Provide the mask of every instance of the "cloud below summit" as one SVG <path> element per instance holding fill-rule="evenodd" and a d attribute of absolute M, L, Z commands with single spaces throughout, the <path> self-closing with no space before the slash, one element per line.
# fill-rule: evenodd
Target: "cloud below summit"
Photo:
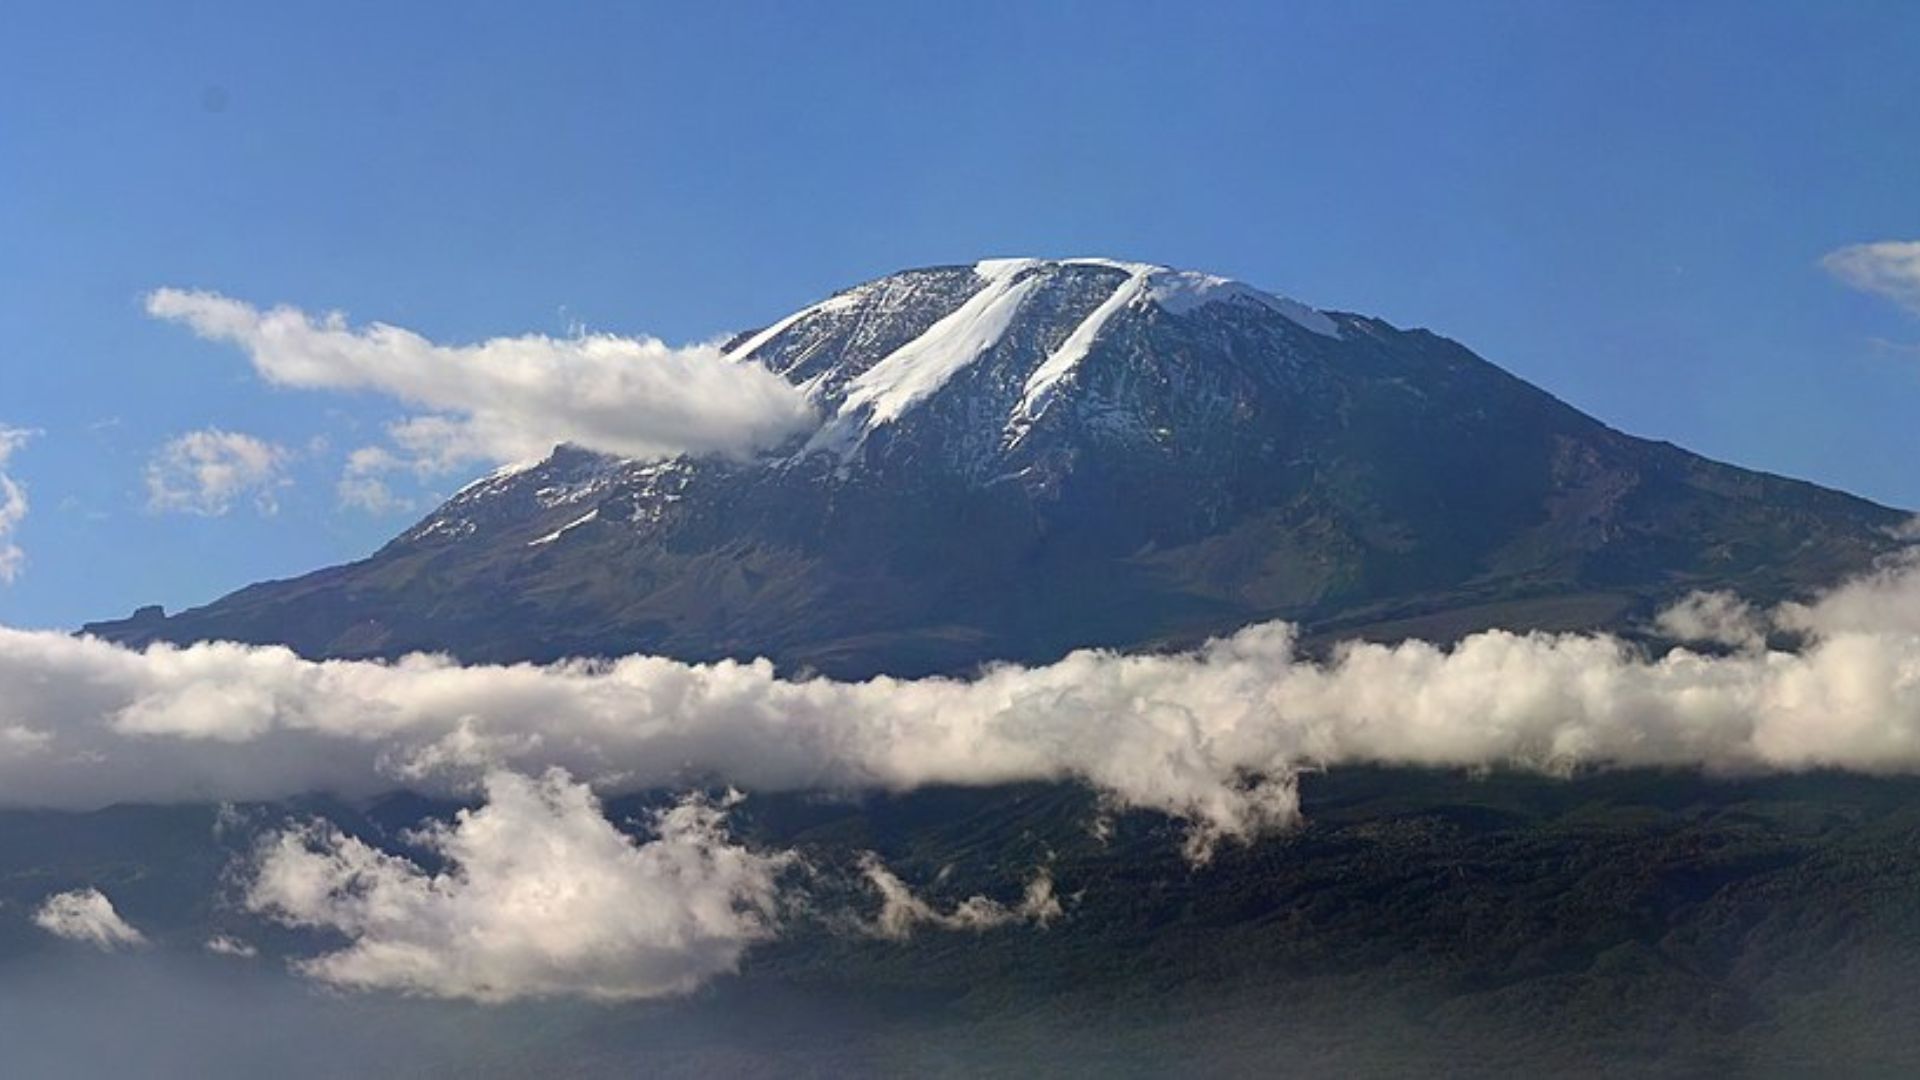
<path fill-rule="evenodd" d="M 1725 598 L 1693 601 L 1669 629 L 1742 647 L 1730 656 L 1679 650 L 1655 658 L 1607 635 L 1478 633 L 1454 645 L 1349 643 L 1324 662 L 1301 657 L 1291 625 L 1257 625 L 1183 655 L 1121 655 L 1086 649 L 1043 667 L 998 666 L 973 679 L 786 680 L 768 662 L 691 664 L 650 656 L 553 665 L 467 666 L 423 655 L 392 663 L 303 660 L 284 648 L 214 643 L 133 651 L 96 640 L 0 628 L 0 798 L 11 804 L 88 809 L 118 801 L 270 799 L 319 789 L 356 797 L 399 787 L 462 793 L 491 769 L 534 775 L 560 767 L 602 793 L 729 784 L 749 790 L 880 789 L 1070 780 L 1092 785 L 1118 804 L 1166 812 L 1211 838 L 1247 836 L 1294 821 L 1299 770 L 1352 763 L 1510 767 L 1555 772 L 1583 766 L 1676 766 L 1727 772 L 1831 767 L 1888 773 L 1920 767 L 1920 568 L 1907 561 L 1838 588 L 1813 602 L 1757 613 Z M 1757 620 L 1807 638 L 1797 652 L 1766 650 Z"/>
<path fill-rule="evenodd" d="M 1348 643 L 1324 661 L 1302 657 L 1289 624 L 1258 625 L 1185 654 L 1128 656 L 1088 649 L 1041 667 L 998 666 L 972 679 L 784 680 L 768 662 L 690 664 L 649 656 L 560 665 L 465 666 L 421 655 L 390 663 L 304 660 L 281 648 L 218 643 L 133 651 L 96 640 L 0 628 L 0 798 L 13 805 L 82 809 L 118 802 L 263 800 L 322 790 L 353 798 L 403 787 L 462 798 L 484 790 L 485 804 L 411 837 L 442 864 L 431 870 L 314 822 L 271 833 L 248 867 L 247 908 L 265 918 L 342 933 L 349 944 L 300 963 L 308 975 L 342 986 L 490 1000 L 527 996 L 648 997 L 681 992 L 734 967 L 746 949 L 776 933 L 788 853 L 757 851 L 726 836 L 721 806 L 691 795 L 653 821 L 652 839 L 632 840 L 603 816 L 599 797 L 643 790 L 860 790 L 1072 781 L 1098 789 L 1108 805 L 1159 811 L 1186 822 L 1191 857 L 1298 821 L 1297 777 L 1308 769 L 1356 764 L 1514 768 L 1561 775 L 1580 768 L 1665 767 L 1728 774 L 1825 768 L 1920 774 L 1920 561 L 1907 558 L 1806 602 L 1762 610 L 1724 595 L 1695 596 L 1661 621 L 1667 632 L 1735 651 L 1650 654 L 1607 635 L 1480 632 L 1453 645 Z M 864 929 L 881 937 L 1044 924 L 1062 914 L 1044 871 L 1017 902 L 973 898 L 947 909 L 922 900 L 877 862 L 860 867 L 882 910 Z M 1769 649 L 1772 634 L 1798 635 L 1798 651 Z"/>
<path fill-rule="evenodd" d="M 148 315 L 187 326 L 201 337 L 245 350 L 256 372 L 272 384 L 296 389 L 375 393 L 422 411 L 389 427 L 394 462 L 425 472 L 443 472 L 475 463 L 499 464 L 540 458 L 562 441 L 621 456 L 648 458 L 690 453 L 742 453 L 776 444 L 813 423 L 812 409 L 792 385 L 756 364 L 729 362 L 713 344 L 673 347 L 655 339 L 596 334 L 501 337 L 464 345 L 441 345 L 411 331 L 383 323 L 354 327 L 338 312 L 315 317 L 288 305 L 264 309 L 212 292 L 162 287 L 144 298 Z"/>

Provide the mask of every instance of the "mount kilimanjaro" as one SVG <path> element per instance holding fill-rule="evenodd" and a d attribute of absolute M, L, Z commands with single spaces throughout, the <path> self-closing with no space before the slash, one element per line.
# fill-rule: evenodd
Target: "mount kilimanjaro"
<path fill-rule="evenodd" d="M 1312 633 L 1448 637 L 1487 626 L 1635 630 L 1659 604 L 1699 587 L 1726 587 L 1763 601 L 1796 594 L 1862 568 L 1891 546 L 1903 514 L 1841 493 L 1716 462 L 1611 429 L 1444 338 L 1357 314 L 1323 311 L 1218 276 L 1101 259 L 1007 259 L 902 272 L 853 287 L 727 345 L 730 360 L 763 364 L 802 389 L 821 417 L 818 427 L 769 454 L 634 462 L 563 445 L 544 461 L 478 480 L 366 560 L 259 585 L 169 618 L 155 609 L 86 630 L 128 644 L 216 639 L 285 644 L 310 657 L 388 657 L 426 649 L 481 663 L 647 652 L 689 660 L 767 656 L 786 669 L 850 677 L 964 672 L 991 661 L 1046 662 L 1076 647 L 1173 648 L 1265 619 L 1299 620 Z"/>

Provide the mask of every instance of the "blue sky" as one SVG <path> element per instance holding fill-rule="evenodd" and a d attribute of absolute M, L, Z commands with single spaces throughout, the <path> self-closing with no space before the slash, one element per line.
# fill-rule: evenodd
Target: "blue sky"
<path fill-rule="evenodd" d="M 1920 9 L 1910 4 L 1087 4 L 415 5 L 13 3 L 0 55 L 0 426 L 34 432 L 3 459 L 30 506 L 9 532 L 25 563 L 0 593 L 0 622 L 64 627 L 159 601 L 174 609 L 262 579 L 365 555 L 482 466 L 385 478 L 413 510 L 342 506 L 337 485 L 350 454 L 415 409 L 373 392 L 272 386 L 238 349 L 147 314 L 142 298 L 167 286 L 392 323 L 449 344 L 578 328 L 689 343 L 765 322 L 848 284 L 904 267 L 1011 254 L 1105 254 L 1227 273 L 1313 303 L 1437 330 L 1623 429 L 1906 506 L 1920 506 L 1920 293 L 1854 288 L 1820 261 L 1845 245 L 1919 239 Z M 146 476 L 174 439 L 214 428 L 272 454 L 226 504 L 154 497 Z"/>

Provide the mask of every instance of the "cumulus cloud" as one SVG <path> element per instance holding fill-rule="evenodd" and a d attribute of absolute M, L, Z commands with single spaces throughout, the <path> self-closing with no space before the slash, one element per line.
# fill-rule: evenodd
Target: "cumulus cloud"
<path fill-rule="evenodd" d="M 645 458 L 691 453 L 744 452 L 773 445 L 813 424 L 814 416 L 803 395 L 783 379 L 755 364 L 730 362 L 715 345 L 672 347 L 654 339 L 585 333 L 565 338 L 531 335 L 444 346 L 400 327 L 378 323 L 354 328 L 339 312 L 316 317 L 285 305 L 266 310 L 211 292 L 163 288 L 146 297 L 146 310 L 154 317 L 185 324 L 201 337 L 242 347 L 261 376 L 277 385 L 303 389 L 374 392 L 425 411 L 390 428 L 395 447 L 418 469 L 444 471 L 474 462 L 503 463 L 540 458 L 562 441 L 621 456 Z"/>
<path fill-rule="evenodd" d="M 145 945 L 145 936 L 121 918 L 108 898 L 96 888 L 87 888 L 49 896 L 33 915 L 33 922 L 43 930 L 61 938 L 86 943 L 105 951 Z"/>
<path fill-rule="evenodd" d="M 298 963 L 304 973 L 338 986 L 497 1002 L 519 997 L 568 995 L 610 1000 L 639 999 L 684 993 L 735 967 L 745 949 L 775 933 L 777 879 L 790 857 L 755 853 L 730 841 L 724 826 L 725 807 L 692 796 L 655 817 L 653 839 L 638 844 L 608 822 L 591 790 L 555 769 L 537 780 L 498 770 L 486 776 L 486 805 L 460 813 L 451 825 L 432 824 L 411 838 L 445 860 L 447 868 L 434 874 L 318 822 L 277 833 L 263 844 L 246 898 L 247 907 L 290 925 L 336 929 L 351 940 L 347 948 Z"/>
<path fill-rule="evenodd" d="M 1920 636 L 1920 553 L 1910 549 L 1904 556 L 1886 561 L 1872 572 L 1843 583 L 1808 603 L 1784 603 L 1773 615 L 1776 625 L 1790 632 L 1833 638 L 1843 636 L 1895 637 L 1904 640 Z"/>
<path fill-rule="evenodd" d="M 1025 922 L 1045 927 L 1063 915 L 1050 872 L 1043 868 L 1030 879 L 1021 901 L 1011 906 L 980 895 L 970 897 L 944 913 L 917 895 L 873 853 L 865 853 L 859 866 L 869 885 L 881 896 L 882 909 L 866 928 L 873 936 L 896 941 L 908 940 L 917 928 L 924 927 L 950 931 L 983 932 Z"/>
<path fill-rule="evenodd" d="M 29 505 L 24 487 L 7 472 L 11 456 L 34 435 L 31 431 L 0 425 L 0 584 L 11 584 L 22 570 L 25 559 L 24 551 L 12 540 L 14 532 L 27 515 Z"/>
<path fill-rule="evenodd" d="M 1861 291 L 1884 297 L 1915 313 L 1920 313 L 1920 241 L 1884 241 L 1846 246 L 1829 253 L 1820 260 L 1822 267 L 1846 284 Z"/>
<path fill-rule="evenodd" d="M 290 455 L 287 449 L 247 434 L 210 428 L 186 433 L 166 442 L 148 463 L 145 475 L 149 509 L 155 512 L 184 512 L 207 516 L 224 516 L 238 500 L 249 499 L 259 513 L 270 515 L 277 512 L 276 491 L 289 483 L 284 470 Z"/>

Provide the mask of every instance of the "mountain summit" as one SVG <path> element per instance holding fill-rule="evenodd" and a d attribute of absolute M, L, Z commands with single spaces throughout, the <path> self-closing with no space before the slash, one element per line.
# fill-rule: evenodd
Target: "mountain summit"
<path fill-rule="evenodd" d="M 153 612 L 87 629 L 126 642 L 215 638 L 284 643 L 309 656 L 363 657 L 438 649 L 478 662 L 651 652 L 692 660 L 765 655 L 788 667 L 848 676 L 964 671 L 988 660 L 1046 661 L 1079 646 L 1183 645 L 1263 619 L 1294 618 L 1316 631 L 1447 636 L 1484 626 L 1629 628 L 1661 602 L 1698 587 L 1730 587 L 1764 600 L 1793 594 L 1863 567 L 1888 547 L 1902 514 L 1828 489 L 1737 468 L 1615 431 L 1443 338 L 1359 315 L 1323 311 L 1214 275 L 1104 259 L 999 259 L 903 272 L 854 287 L 727 344 L 730 359 L 763 364 L 802 389 L 821 416 L 818 428 L 754 460 L 707 457 L 634 462 L 563 445 L 539 465 L 502 471 L 469 486 L 368 560 L 254 587 L 168 619 Z"/>
<path fill-rule="evenodd" d="M 800 385 L 829 418 L 799 453 L 826 449 L 842 459 L 859 456 L 871 435 L 921 427 L 916 411 L 967 396 L 975 408 L 1004 413 L 1000 430 L 952 431 L 964 437 L 948 445 L 948 461 L 981 469 L 1014 448 L 1039 424 L 1056 397 L 1069 396 L 1095 343 L 1130 337 L 1149 314 L 1186 315 L 1204 307 L 1218 307 L 1217 315 L 1272 316 L 1317 335 L 1340 338 L 1340 326 L 1324 313 L 1221 277 L 1103 259 L 1064 260 L 999 259 L 962 267 L 907 272 L 858 286 L 731 345 L 729 357 L 761 362 Z"/>

